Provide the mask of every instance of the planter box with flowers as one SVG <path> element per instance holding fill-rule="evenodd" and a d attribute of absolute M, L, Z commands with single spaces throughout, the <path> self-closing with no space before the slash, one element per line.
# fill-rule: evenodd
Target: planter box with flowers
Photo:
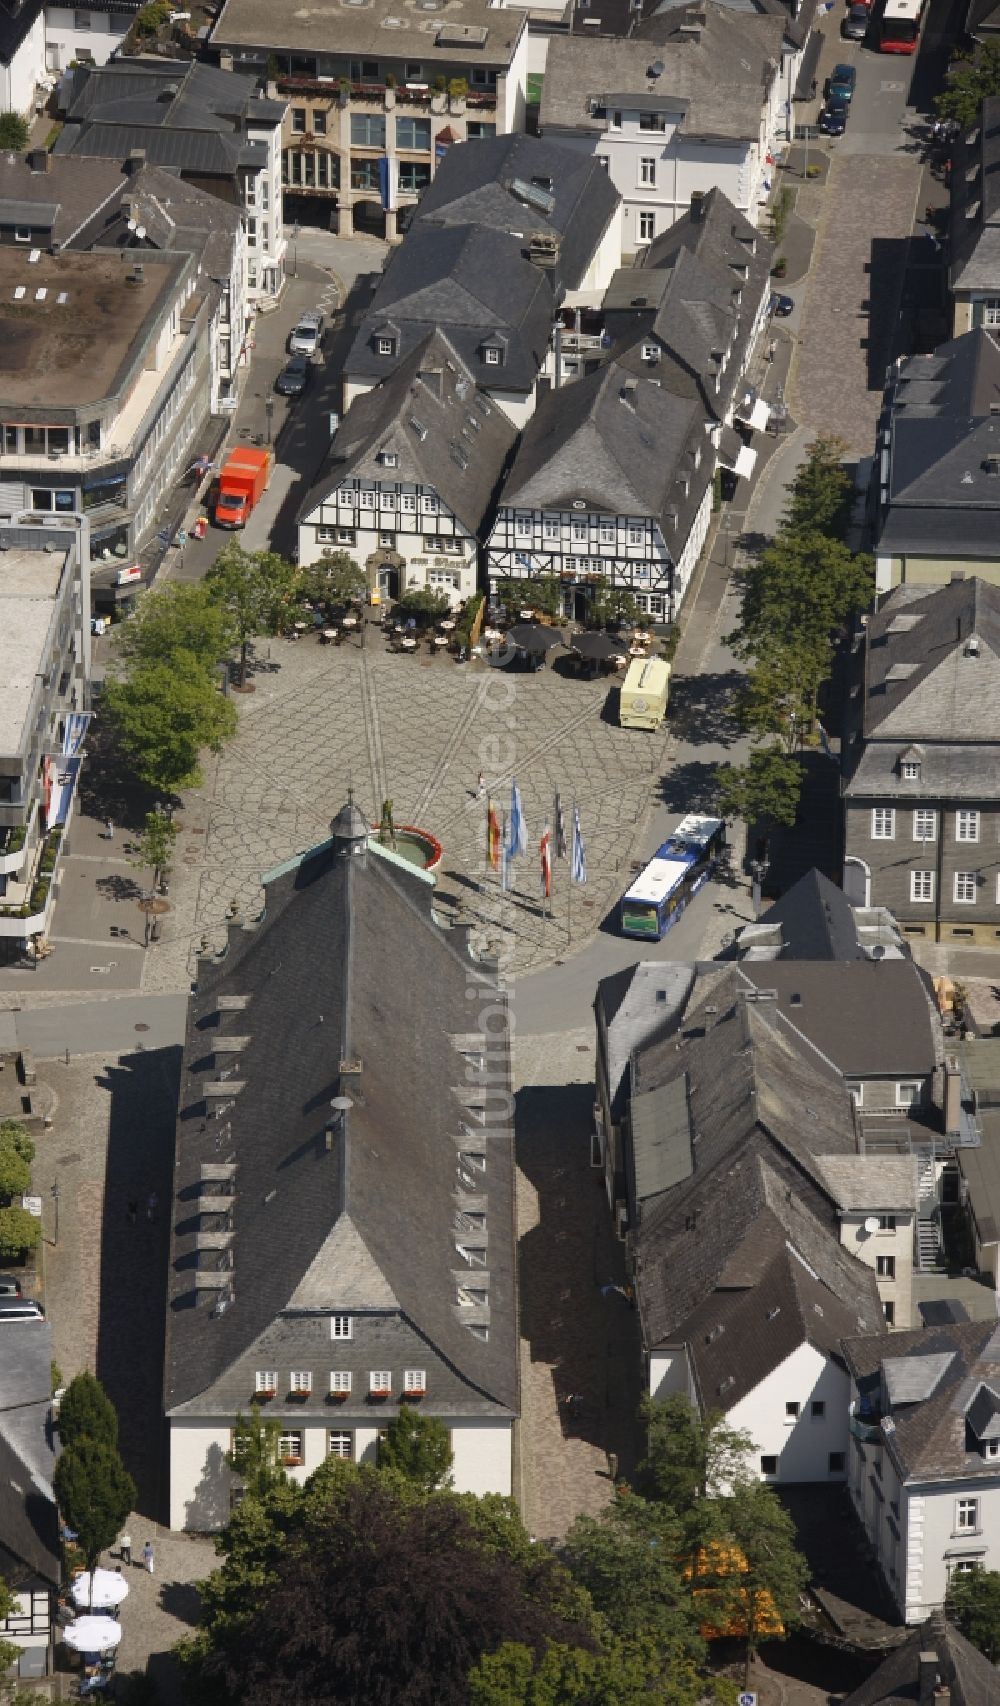
<path fill-rule="evenodd" d="M 285 1455 L 281 1460 L 283 1467 L 296 1467 L 302 1465 L 302 1458 L 298 1455 Z"/>
<path fill-rule="evenodd" d="M 383 1401 L 391 1397 L 391 1388 L 370 1388 L 369 1393 L 369 1398 L 374 1401 Z"/>
<path fill-rule="evenodd" d="M 253 1395 L 252 1402 L 258 1402 L 273 1399 L 276 1395 L 276 1387 L 265 1387 L 256 1389 Z"/>
<path fill-rule="evenodd" d="M 426 1394 L 426 1389 L 423 1387 L 411 1387 L 406 1390 L 403 1401 L 408 1404 L 423 1399 Z"/>

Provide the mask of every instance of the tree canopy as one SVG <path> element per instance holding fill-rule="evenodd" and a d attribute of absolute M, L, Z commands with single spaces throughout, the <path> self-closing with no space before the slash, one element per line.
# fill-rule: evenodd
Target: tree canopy
<path fill-rule="evenodd" d="M 964 130 L 971 128 L 979 118 L 984 100 L 1000 94 L 1000 42 L 990 36 L 977 45 L 974 55 L 960 57 L 953 63 L 946 76 L 944 90 L 935 97 L 935 107 L 940 117 L 953 120 Z"/>
<path fill-rule="evenodd" d="M 390 1420 L 379 1448 L 380 1467 L 397 1471 L 408 1480 L 429 1492 L 450 1484 L 453 1456 L 448 1429 L 438 1418 L 427 1415 L 404 1403 Z"/>
<path fill-rule="evenodd" d="M 719 810 L 724 817 L 739 817 L 748 823 L 767 822 L 789 826 L 795 824 L 803 780 L 802 766 L 797 758 L 786 753 L 777 744 L 753 751 L 744 766 L 736 766 L 726 763 L 715 770 L 716 795 Z"/>
<path fill-rule="evenodd" d="M 116 654 L 125 664 L 133 666 L 171 664 L 179 654 L 189 654 L 209 672 L 215 672 L 232 647 L 235 638 L 229 613 L 210 596 L 203 583 L 170 582 L 142 594 L 134 615 L 116 630 Z"/>
<path fill-rule="evenodd" d="M 109 678 L 105 684 L 103 702 L 123 748 L 139 778 L 164 795 L 169 795 L 179 788 L 200 781 L 200 755 L 205 748 L 217 752 L 236 727 L 236 708 L 220 693 L 217 683 L 190 653 L 180 652 L 168 663 L 141 664 L 124 679 Z"/>
<path fill-rule="evenodd" d="M 274 551 L 247 551 L 237 540 L 224 545 L 206 576 L 204 583 L 207 594 L 228 617 L 234 638 L 240 649 L 240 683 L 245 686 L 249 645 L 257 636 L 279 634 L 293 613 L 299 585 L 298 573 L 294 566 Z"/>
<path fill-rule="evenodd" d="M 969 1572 L 951 1574 L 945 1605 L 946 1614 L 966 1638 L 981 1651 L 993 1665 L 1000 1659 L 1000 1572 L 976 1568 Z"/>
<path fill-rule="evenodd" d="M 17 153 L 23 153 L 28 147 L 30 134 L 28 125 L 20 113 L 9 110 L 0 112 L 0 148 Z"/>
<path fill-rule="evenodd" d="M 748 1480 L 747 1458 L 754 1445 L 747 1431 L 730 1428 L 722 1411 L 699 1413 L 682 1392 L 663 1399 L 646 1399 L 641 1410 L 647 1427 L 647 1455 L 640 1472 L 651 1496 L 662 1502 L 680 1517 L 686 1514 L 699 1499 L 717 1498 L 729 1493 L 732 1487 Z"/>
<path fill-rule="evenodd" d="M 297 590 L 300 597 L 315 605 L 328 608 L 345 604 L 364 595 L 367 588 L 366 572 L 347 552 L 325 552 L 318 561 L 299 570 Z"/>
<path fill-rule="evenodd" d="M 53 1481 L 57 1502 L 67 1527 L 75 1534 L 89 1570 L 95 1569 L 101 1552 L 111 1546 L 136 1499 L 136 1488 L 115 1448 L 85 1435 L 63 1451 L 56 1464 Z"/>
<path fill-rule="evenodd" d="M 60 1403 L 58 1426 L 60 1438 L 64 1450 L 87 1438 L 117 1450 L 118 1438 L 118 1420 L 117 1413 L 101 1384 L 93 1374 L 85 1371 L 75 1376 L 67 1387 Z"/>
<path fill-rule="evenodd" d="M 168 876 L 178 833 L 178 827 L 168 813 L 162 810 L 153 810 L 145 815 L 143 826 L 138 839 L 136 856 L 133 862 L 140 868 L 153 870 L 155 885 Z"/>
<path fill-rule="evenodd" d="M 263 1415 L 259 1404 L 252 1404 L 249 1417 L 239 1414 L 234 1427 L 232 1449 L 227 1454 L 227 1464 L 239 1475 L 247 1495 L 262 1498 L 274 1488 L 287 1482 L 287 1476 L 280 1462 L 281 1423 Z"/>

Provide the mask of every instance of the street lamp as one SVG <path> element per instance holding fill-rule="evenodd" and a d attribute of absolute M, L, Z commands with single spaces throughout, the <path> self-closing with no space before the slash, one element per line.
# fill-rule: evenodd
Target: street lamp
<path fill-rule="evenodd" d="M 292 276 L 297 278 L 297 245 L 300 234 L 300 226 L 298 220 L 293 224 L 292 235 L 293 248 L 292 255 Z"/>
<path fill-rule="evenodd" d="M 59 1236 L 59 1206 L 61 1193 L 59 1184 L 56 1181 L 51 1188 L 51 1195 L 54 1205 L 54 1246 L 58 1246 Z"/>
<path fill-rule="evenodd" d="M 750 872 L 752 880 L 752 901 L 755 921 L 759 919 L 762 908 L 762 890 L 764 881 L 769 868 L 769 861 L 766 856 L 760 859 L 754 859 L 750 865 Z"/>

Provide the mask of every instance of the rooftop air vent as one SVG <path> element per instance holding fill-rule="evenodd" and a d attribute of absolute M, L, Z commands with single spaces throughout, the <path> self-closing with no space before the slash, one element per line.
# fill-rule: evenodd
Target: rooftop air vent
<path fill-rule="evenodd" d="M 655 81 L 664 73 L 664 62 L 658 59 L 650 64 L 647 71 L 648 78 Z"/>

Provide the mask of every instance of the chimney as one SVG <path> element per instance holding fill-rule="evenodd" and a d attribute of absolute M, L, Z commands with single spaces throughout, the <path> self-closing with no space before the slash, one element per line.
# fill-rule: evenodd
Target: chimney
<path fill-rule="evenodd" d="M 919 1653 L 918 1664 L 918 1699 L 921 1706 L 930 1706 L 935 1698 L 939 1675 L 939 1660 L 935 1650 L 923 1650 Z"/>
<path fill-rule="evenodd" d="M 42 174 L 50 171 L 50 155 L 48 150 L 44 148 L 37 148 L 28 152 L 27 159 L 30 171 L 34 174 Z"/>
<path fill-rule="evenodd" d="M 956 1134 L 960 1130 L 962 1106 L 961 1077 L 958 1055 L 949 1055 L 945 1057 L 944 1068 L 943 1119 L 946 1134 Z"/>
<path fill-rule="evenodd" d="M 704 210 L 705 192 L 699 191 L 692 191 L 690 201 L 690 216 L 692 223 L 701 223 L 704 217 Z"/>
<path fill-rule="evenodd" d="M 130 176 L 137 174 L 146 165 L 146 149 L 134 149 L 129 152 L 125 165 L 126 174 Z"/>

